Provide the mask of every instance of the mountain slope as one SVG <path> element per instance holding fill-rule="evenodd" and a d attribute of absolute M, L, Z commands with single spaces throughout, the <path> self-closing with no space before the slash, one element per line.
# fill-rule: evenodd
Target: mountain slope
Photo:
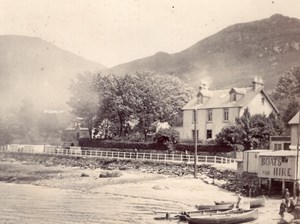
<path fill-rule="evenodd" d="M 300 20 L 276 14 L 267 19 L 246 23 L 233 25 L 213 35 L 202 40 L 185 50 L 174 54 L 169 54 L 161 52 L 151 56 L 113 67 L 109 71 L 116 74 L 121 74 L 139 71 L 153 71 L 172 74 L 180 78 L 193 86 L 199 85 L 200 81 L 204 79 L 211 83 L 211 88 L 229 87 L 235 85 L 241 86 L 249 84 L 254 76 L 258 75 L 264 78 L 267 89 L 273 89 L 277 82 L 280 75 L 292 66 L 300 64 Z"/>
<path fill-rule="evenodd" d="M 65 102 L 69 97 L 69 88 L 70 80 L 75 78 L 77 73 L 81 73 L 87 71 L 98 71 L 106 68 L 101 65 L 83 58 L 59 48 L 50 43 L 38 38 L 21 36 L 7 35 L 5 36 L 0 36 L 0 99 L 3 105 L 14 105 L 25 98 L 30 99 L 37 107 L 46 108 L 61 108 L 66 106 Z"/>

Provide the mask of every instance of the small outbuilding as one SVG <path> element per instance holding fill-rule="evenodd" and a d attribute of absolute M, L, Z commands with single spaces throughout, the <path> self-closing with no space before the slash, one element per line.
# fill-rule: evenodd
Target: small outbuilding
<path fill-rule="evenodd" d="M 279 151 L 275 151 L 263 152 L 259 154 L 259 161 L 258 170 L 259 170 L 258 174 L 260 189 L 261 187 L 261 183 L 264 182 L 268 183 L 268 189 L 269 193 L 274 184 L 281 182 L 281 186 L 282 194 L 287 187 L 291 192 L 294 192 L 294 196 L 296 193 L 297 181 L 300 175 L 298 163 L 299 163 L 299 153 L 296 151 L 291 151 L 281 150 Z"/>
<path fill-rule="evenodd" d="M 269 152 L 270 152 L 270 150 L 262 149 L 257 149 L 253 150 L 247 150 L 243 152 L 243 172 L 258 174 L 259 170 L 259 157 L 260 153 Z"/>

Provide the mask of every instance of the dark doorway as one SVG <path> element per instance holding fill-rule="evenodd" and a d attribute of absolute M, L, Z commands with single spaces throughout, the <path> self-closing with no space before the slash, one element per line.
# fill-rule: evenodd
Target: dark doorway
<path fill-rule="evenodd" d="M 212 137 L 212 130 L 207 130 L 207 139 L 211 139 Z"/>

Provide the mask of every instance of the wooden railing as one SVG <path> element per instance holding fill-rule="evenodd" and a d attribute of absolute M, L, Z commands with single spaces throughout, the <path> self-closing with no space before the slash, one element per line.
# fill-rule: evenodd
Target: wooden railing
<path fill-rule="evenodd" d="M 176 154 L 147 153 L 141 153 L 113 151 L 91 150 L 82 150 L 76 147 L 72 149 L 63 149 L 52 147 L 45 147 L 45 150 L 42 152 L 37 152 L 29 148 L 14 148 L 0 147 L 0 152 L 24 153 L 41 154 L 57 155 L 72 156 L 86 157 L 105 158 L 123 159 L 132 160 L 141 160 L 158 161 L 167 162 L 190 163 L 194 163 L 194 155 Z M 211 156 L 197 155 L 197 162 L 200 164 L 227 164 L 236 163 L 235 159 L 231 158 L 216 156 Z"/>

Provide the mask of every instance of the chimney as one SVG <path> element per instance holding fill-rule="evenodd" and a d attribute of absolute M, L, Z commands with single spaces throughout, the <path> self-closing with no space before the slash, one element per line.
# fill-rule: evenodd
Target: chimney
<path fill-rule="evenodd" d="M 253 84 L 252 86 L 254 91 L 258 89 L 260 89 L 264 88 L 264 82 L 262 78 L 257 76 L 256 76 L 253 81 L 252 84 Z"/>

